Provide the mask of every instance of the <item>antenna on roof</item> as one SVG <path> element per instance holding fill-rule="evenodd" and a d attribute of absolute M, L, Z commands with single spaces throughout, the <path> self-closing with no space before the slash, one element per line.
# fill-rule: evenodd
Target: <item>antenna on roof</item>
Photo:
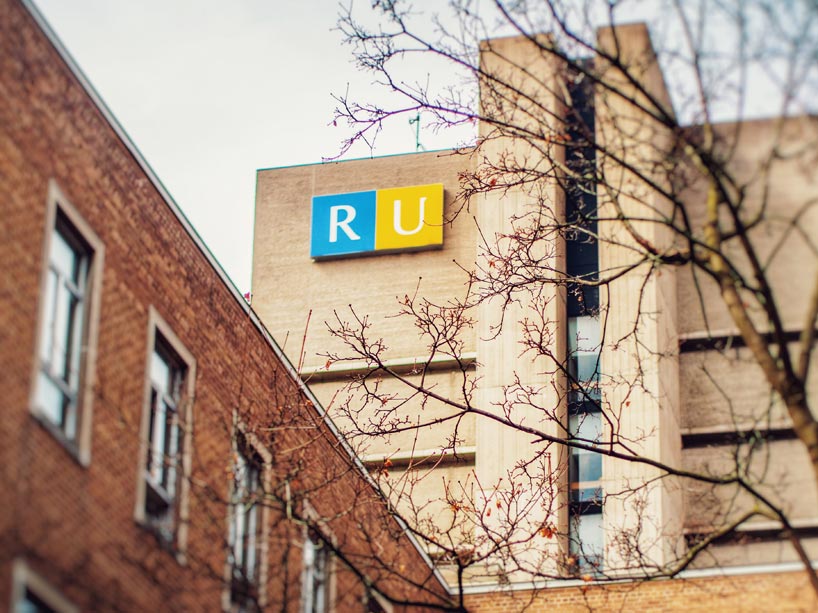
<path fill-rule="evenodd" d="M 420 143 L 419 134 L 421 122 L 420 119 L 420 113 L 418 110 L 416 117 L 409 119 L 409 125 L 415 124 L 415 129 L 416 151 L 426 150 L 424 146 Z"/>

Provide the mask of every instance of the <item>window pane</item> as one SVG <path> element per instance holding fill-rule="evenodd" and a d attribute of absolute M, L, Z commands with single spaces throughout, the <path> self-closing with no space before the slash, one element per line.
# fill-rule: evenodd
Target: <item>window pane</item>
<path fill-rule="evenodd" d="M 576 515 L 572 518 L 572 537 L 570 543 L 571 552 L 579 557 L 580 566 L 597 566 L 602 563 L 604 548 L 603 515 L 599 513 Z"/>
<path fill-rule="evenodd" d="M 156 412 L 156 405 L 157 395 L 156 390 L 152 388 L 151 391 L 150 404 L 149 427 L 148 431 L 150 443 L 147 456 L 147 470 L 152 475 L 156 475 L 156 461 L 154 455 L 153 442 L 155 439 L 154 431 L 157 417 Z"/>
<path fill-rule="evenodd" d="M 54 613 L 53 609 L 47 605 L 28 590 L 27 589 L 23 601 L 18 602 L 15 608 L 16 613 Z"/>
<path fill-rule="evenodd" d="M 597 481 L 601 479 L 602 475 L 602 456 L 594 453 L 575 450 L 571 456 L 571 464 L 570 479 L 572 483 Z"/>
<path fill-rule="evenodd" d="M 232 499 L 233 505 L 229 539 L 232 545 L 233 557 L 234 576 L 242 573 L 234 571 L 239 571 L 243 568 L 244 558 L 245 528 L 244 517 L 245 513 L 243 483 L 243 476 L 245 465 L 244 457 L 240 454 L 235 454 L 233 473 L 233 482 Z"/>
<path fill-rule="evenodd" d="M 59 388 L 44 372 L 40 372 L 38 378 L 36 396 L 36 403 L 43 416 L 56 425 L 60 425 L 62 420 L 63 402 L 63 394 Z"/>
<path fill-rule="evenodd" d="M 571 490 L 571 503 L 593 503 L 599 506 L 602 504 L 602 487 L 591 487 L 589 488 L 576 488 Z"/>
<path fill-rule="evenodd" d="M 578 382 L 590 385 L 595 385 L 599 378 L 598 368 L 599 360 L 598 354 L 579 354 L 574 358 L 576 366 L 576 372 L 572 373 Z"/>
<path fill-rule="evenodd" d="M 65 285 L 62 277 L 56 291 L 56 299 L 54 304 L 53 323 L 53 340 L 54 344 L 51 356 L 51 373 L 65 380 L 68 346 L 70 335 L 69 324 L 72 319 L 71 314 L 70 295 Z"/>
<path fill-rule="evenodd" d="M 600 348 L 601 340 L 600 336 L 601 332 L 599 319 L 597 317 L 586 316 L 582 317 L 569 318 L 568 323 L 568 348 L 570 355 L 576 352 L 583 353 L 598 353 Z"/>
<path fill-rule="evenodd" d="M 68 396 L 63 395 L 62 415 L 63 419 L 61 425 L 66 436 L 67 437 L 72 440 L 76 437 L 77 416 L 76 403 L 73 399 Z"/>
<path fill-rule="evenodd" d="M 165 420 L 166 433 L 165 438 L 164 463 L 165 473 L 163 483 L 171 496 L 175 486 L 176 471 L 179 447 L 179 432 L 178 421 L 175 413 L 170 410 L 166 404 L 165 409 L 166 422 Z"/>
<path fill-rule="evenodd" d="M 79 262 L 81 255 L 77 253 L 76 249 L 71 246 L 62 233 L 59 229 L 53 234 L 50 253 L 51 264 L 63 277 L 76 283 L 79 279 Z"/>
<path fill-rule="evenodd" d="M 568 342 L 569 346 L 568 361 L 569 373 L 573 380 L 572 384 L 573 388 L 569 398 L 570 402 L 579 402 L 585 400 L 600 399 L 599 384 L 600 323 L 598 317 L 582 317 L 570 318 L 568 324 Z"/>
<path fill-rule="evenodd" d="M 65 343 L 66 348 L 64 369 L 60 374 L 71 390 L 78 390 L 79 382 L 80 337 L 82 326 L 82 304 L 73 294 L 69 294 L 68 299 L 67 325 Z"/>
<path fill-rule="evenodd" d="M 152 396 L 154 409 L 152 414 L 151 449 L 153 456 L 153 465 L 158 481 L 162 472 L 165 431 L 165 421 L 164 406 L 158 393 L 155 389 Z"/>
<path fill-rule="evenodd" d="M 250 506 L 246 513 L 246 538 L 245 543 L 246 559 L 245 572 L 248 578 L 254 580 L 256 575 L 255 569 L 256 565 L 257 531 L 257 518 L 258 506 L 255 501 L 250 501 Z"/>
<path fill-rule="evenodd" d="M 304 613 L 324 613 L 327 609 L 327 593 L 328 553 L 324 544 L 319 537 L 311 532 L 304 544 L 304 561 L 305 565 L 304 582 Z"/>
<path fill-rule="evenodd" d="M 602 439 L 603 426 L 600 412 L 585 413 L 573 414 L 569 416 L 569 432 L 574 437 L 596 442 L 601 441 Z"/>
<path fill-rule="evenodd" d="M 169 381 L 170 379 L 170 366 L 164 356 L 157 351 L 154 351 L 151 359 L 151 369 L 150 373 L 151 381 L 161 393 L 166 393 L 170 391 Z"/>
<path fill-rule="evenodd" d="M 45 300 L 45 318 L 43 325 L 40 356 L 45 364 L 50 364 L 52 360 L 52 356 L 54 339 L 54 316 L 56 309 L 55 303 L 59 278 L 57 274 L 49 268 L 47 276 Z"/>
<path fill-rule="evenodd" d="M 239 500 L 234 500 L 233 507 L 233 515 L 230 527 L 229 539 L 232 545 L 233 563 L 234 570 L 243 568 L 244 558 L 245 526 L 243 521 L 245 510 L 244 504 Z"/>

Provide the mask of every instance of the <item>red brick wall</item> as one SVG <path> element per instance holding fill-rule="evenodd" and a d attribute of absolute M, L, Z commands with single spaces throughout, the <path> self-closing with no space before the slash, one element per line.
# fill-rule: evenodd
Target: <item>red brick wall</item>
<path fill-rule="evenodd" d="M 0 0 L 0 260 L 0 388 L 4 392 L 0 427 L 0 604 L 9 602 L 11 561 L 20 557 L 83 610 L 162 611 L 208 611 L 220 608 L 225 560 L 226 521 L 224 499 L 228 491 L 231 429 L 235 410 L 273 455 L 269 598 L 271 610 L 295 610 L 300 592 L 302 525 L 288 519 L 284 491 L 291 493 L 291 515 L 299 515 L 305 499 L 326 519 L 327 530 L 355 564 L 398 596 L 421 600 L 430 596 L 400 579 L 399 574 L 442 594 L 427 568 L 386 515 L 383 504 L 357 473 L 280 363 L 270 346 L 81 86 L 18 0 Z M 90 466 L 83 468 L 28 411 L 42 263 L 48 183 L 52 178 L 105 244 Z M 139 465 L 139 428 L 143 404 L 148 313 L 152 304 L 196 359 L 193 454 L 187 565 L 182 565 L 133 519 Z M 361 610 L 361 583 L 339 563 L 335 590 L 339 610 Z M 370 553 L 374 542 L 395 572 L 382 568 Z"/>
<path fill-rule="evenodd" d="M 465 602 L 470 613 L 495 613 L 526 610 L 530 612 L 547 611 L 586 613 L 590 611 L 619 611 L 708 613 L 716 611 L 767 612 L 805 612 L 818 610 L 818 601 L 805 574 L 801 572 L 790 572 L 706 578 L 664 580 L 641 583 L 629 583 L 602 585 L 590 584 L 581 587 L 555 588 L 533 592 L 499 592 L 469 596 Z"/>

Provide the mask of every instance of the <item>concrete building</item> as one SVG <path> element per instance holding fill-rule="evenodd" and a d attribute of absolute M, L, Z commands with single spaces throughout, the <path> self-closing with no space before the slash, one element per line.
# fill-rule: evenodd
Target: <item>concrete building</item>
<path fill-rule="evenodd" d="M 0 250 L 4 263 L 0 281 L 0 379 L 4 397 L 0 441 L 2 500 L 0 507 L 0 610 L 17 612 L 135 611 L 379 611 L 420 610 L 453 602 L 423 553 L 417 549 L 316 401 L 130 141 L 33 7 L 17 0 L 0 1 Z"/>
<path fill-rule="evenodd" d="M 759 490 L 783 510 L 813 561 L 818 554 L 818 504 L 816 485 L 804 445 L 795 436 L 783 405 L 772 392 L 739 334 L 712 279 L 692 273 L 690 267 L 662 266 L 659 275 L 650 258 L 634 263 L 644 243 L 663 255 L 678 245 L 679 236 L 657 221 L 674 214 L 667 198 L 645 189 L 645 176 L 655 178 L 658 191 L 676 163 L 673 138 L 654 118 L 646 119 L 625 98 L 647 96 L 673 113 L 645 27 L 600 31 L 597 43 L 637 70 L 639 88 L 624 80 L 624 96 L 616 99 L 577 86 L 570 94 L 575 101 L 584 95 L 592 117 L 584 122 L 605 154 L 592 162 L 609 186 L 617 185 L 617 198 L 601 188 L 579 189 L 545 169 L 538 181 L 489 184 L 501 160 L 526 159 L 530 169 L 546 163 L 529 141 L 498 132 L 495 124 L 482 122 L 478 131 L 486 141 L 479 151 L 446 151 L 258 171 L 253 265 L 253 307 L 402 511 L 429 537 L 426 546 L 453 585 L 461 579 L 475 609 L 514 605 L 511 593 L 546 605 L 584 606 L 590 593 L 599 607 L 640 607 L 668 598 L 667 608 L 711 608 L 714 603 L 666 582 L 636 592 L 598 587 L 598 593 L 571 585 L 683 570 L 696 589 L 704 588 L 722 607 L 760 608 L 770 604 L 765 585 L 777 584 L 793 608 L 814 606 L 797 553 L 785 538 L 781 522 L 759 513 L 734 527 L 730 524 L 752 504 L 734 483 L 725 485 L 665 476 L 658 465 L 712 475 L 729 475 L 736 457 Z M 729 167 L 746 191 L 748 211 L 766 208 L 751 237 L 762 252 L 788 337 L 794 343 L 804 326 L 810 291 L 791 281 L 793 269 L 807 280 L 818 274 L 818 217 L 808 205 L 818 196 L 806 151 L 814 151 L 815 117 L 723 124 L 714 128 L 729 146 Z M 530 40 L 514 38 L 488 42 L 480 64 L 488 74 L 500 75 L 517 100 L 535 100 L 546 110 L 517 109 L 516 127 L 532 129 L 573 113 L 560 91 L 572 89 L 565 70 Z M 565 283 L 529 284 L 523 291 L 491 288 L 510 259 L 524 221 L 537 214 L 554 216 L 550 228 L 585 214 L 581 238 L 554 232 L 536 244 L 538 253 L 516 254 L 516 264 L 592 280 L 609 273 L 611 281 L 594 290 Z M 691 180 L 679 189 L 693 228 L 703 228 L 708 185 Z M 489 546 L 480 536 L 494 529 L 510 541 L 520 537 L 512 559 L 487 555 L 475 564 L 457 564 L 460 553 L 472 560 Z M 594 447 L 629 445 L 647 464 L 592 452 Z M 765 168 L 774 145 L 785 148 L 793 157 Z M 690 565 L 679 566 L 707 538 L 707 550 Z M 584 448 L 549 443 L 548 438 L 591 442 Z M 497 590 L 498 576 L 511 586 L 506 596 L 488 596 Z M 812 372 L 806 393 L 815 398 L 817 377 Z M 442 235 L 420 237 L 420 230 L 442 227 Z M 497 89 L 483 92 L 483 105 L 491 105 Z M 630 229 L 618 222 L 621 214 L 636 221 Z M 512 523 L 510 499 L 522 510 Z M 434 217 L 442 185 L 442 216 Z M 531 588 L 546 584 L 550 588 L 532 596 Z M 483 176 L 485 183 L 463 196 Z M 529 480 L 515 492 L 515 480 Z"/>

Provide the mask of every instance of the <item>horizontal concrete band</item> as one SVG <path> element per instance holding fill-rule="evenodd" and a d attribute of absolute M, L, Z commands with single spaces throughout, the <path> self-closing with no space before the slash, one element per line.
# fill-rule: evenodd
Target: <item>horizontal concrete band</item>
<path fill-rule="evenodd" d="M 420 374 L 431 371 L 470 369 L 476 367 L 477 352 L 468 352 L 454 358 L 450 356 L 420 357 L 412 357 L 391 359 L 383 362 L 383 367 L 397 374 L 406 375 Z M 382 369 L 377 364 L 363 361 L 331 363 L 328 366 L 310 367 L 302 368 L 300 372 L 302 380 L 306 382 L 312 382 L 342 379 L 358 375 L 364 375 Z"/>

